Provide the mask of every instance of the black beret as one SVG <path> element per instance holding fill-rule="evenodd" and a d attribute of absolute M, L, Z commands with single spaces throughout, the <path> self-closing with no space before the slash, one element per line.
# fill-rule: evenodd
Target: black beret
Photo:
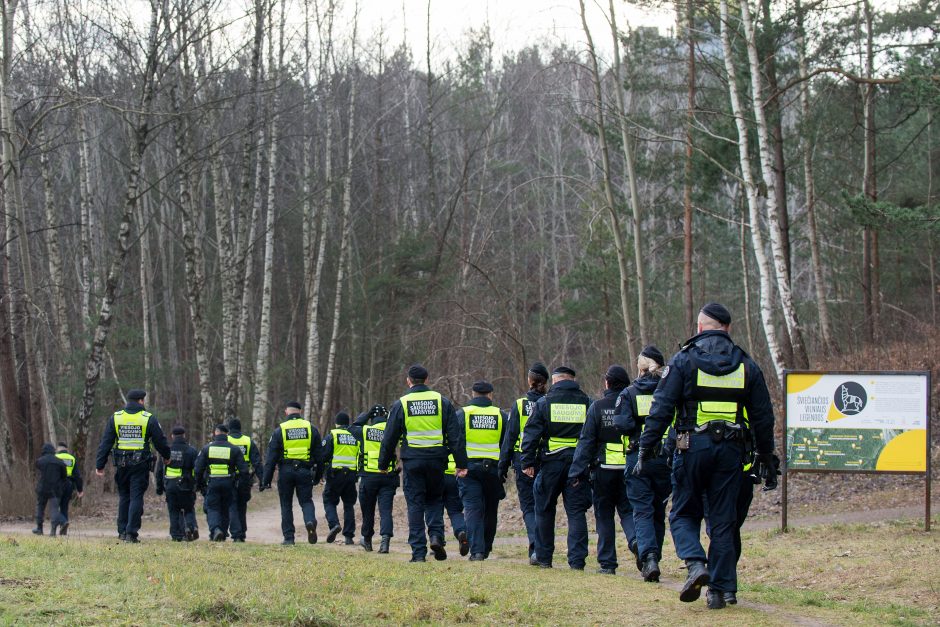
<path fill-rule="evenodd" d="M 529 372 L 542 376 L 544 379 L 548 380 L 549 376 L 549 373 L 546 366 L 541 362 L 536 362 L 529 368 Z"/>
<path fill-rule="evenodd" d="M 564 374 L 572 376 L 576 376 L 576 372 L 571 368 L 564 365 L 555 367 L 552 373 L 553 375 L 560 374 Z"/>
<path fill-rule="evenodd" d="M 487 394 L 493 392 L 494 389 L 492 384 L 485 380 L 481 380 L 476 382 L 472 386 L 472 392 L 480 394 Z"/>
<path fill-rule="evenodd" d="M 215 426 L 216 431 L 227 434 L 229 433 L 229 429 L 225 424 L 221 423 Z"/>
<path fill-rule="evenodd" d="M 429 375 L 427 369 L 423 366 L 419 364 L 415 364 L 410 366 L 407 372 L 409 378 L 415 381 L 423 381 L 427 379 Z"/>
<path fill-rule="evenodd" d="M 239 419 L 234 417 L 227 420 L 228 428 L 233 431 L 241 431 L 241 423 Z"/>
<path fill-rule="evenodd" d="M 622 387 L 627 387 L 630 383 L 630 379 L 626 369 L 620 365 L 610 365 L 606 372 L 605 379 L 611 384 L 618 385 Z"/>
<path fill-rule="evenodd" d="M 138 401 L 143 400 L 146 396 L 146 392 L 141 389 L 132 389 L 128 391 L 127 396 L 128 400 Z"/>
<path fill-rule="evenodd" d="M 341 411 L 336 414 L 335 419 L 335 424 L 341 426 L 348 426 L 350 423 L 350 416 L 345 412 Z"/>
<path fill-rule="evenodd" d="M 182 435 L 186 433 L 186 431 L 184 427 L 180 425 L 177 425 L 172 428 L 171 433 L 173 435 Z"/>
<path fill-rule="evenodd" d="M 653 345 L 649 345 L 644 348 L 640 354 L 654 361 L 661 366 L 665 365 L 665 360 L 663 355 L 657 347 Z"/>
<path fill-rule="evenodd" d="M 732 319 L 729 310 L 722 304 L 715 302 L 711 302 L 702 307 L 700 312 L 724 325 L 730 325 Z"/>
<path fill-rule="evenodd" d="M 286 409 L 287 408 L 294 408 L 300 410 L 302 409 L 302 405 L 299 402 L 295 401 L 290 401 L 285 404 Z"/>

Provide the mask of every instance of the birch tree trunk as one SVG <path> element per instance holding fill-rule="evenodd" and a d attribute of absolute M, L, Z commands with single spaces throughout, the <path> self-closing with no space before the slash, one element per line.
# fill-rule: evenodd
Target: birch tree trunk
<path fill-rule="evenodd" d="M 864 136 L 864 164 L 863 183 L 864 193 L 872 203 L 878 200 L 876 165 L 875 91 L 877 86 L 870 80 L 874 77 L 873 25 L 873 11 L 870 0 L 864 0 L 863 4 L 866 29 L 864 78 L 869 79 L 865 84 L 864 91 L 863 122 Z M 867 340 L 872 341 L 879 339 L 880 291 L 879 271 L 878 234 L 874 227 L 866 226 L 863 241 L 863 285 Z"/>
<path fill-rule="evenodd" d="M 61 356 L 60 363 L 60 373 L 66 377 L 69 373 L 69 363 L 68 356 L 71 351 L 71 331 L 69 322 L 68 305 L 70 299 L 66 286 L 63 271 L 63 262 L 59 242 L 58 230 L 61 219 L 57 208 L 52 179 L 50 160 L 47 148 L 48 144 L 45 129 L 41 128 L 39 134 L 39 141 L 41 148 L 39 152 L 41 175 L 43 181 L 44 205 L 47 230 L 46 237 L 49 273 L 53 284 L 53 296 L 58 346 L 58 351 Z"/>
<path fill-rule="evenodd" d="M 696 75 L 694 26 L 695 0 L 686 0 L 686 29 L 688 51 L 687 70 L 688 78 L 687 109 L 685 129 L 686 135 L 683 200 L 684 207 L 683 222 L 683 250 L 684 256 L 683 275 L 685 315 L 688 333 L 694 334 L 696 326 L 692 276 L 693 268 L 693 210 L 692 205 L 693 131 L 695 119 L 696 99 Z"/>
<path fill-rule="evenodd" d="M 740 4 L 741 10 L 741 20 L 747 43 L 747 49 L 751 78 L 751 95 L 758 139 L 759 157 L 764 184 L 767 190 L 766 199 L 766 212 L 768 219 L 770 239 L 778 294 L 789 337 L 792 344 L 796 368 L 808 368 L 808 361 L 801 324 L 793 301 L 788 263 L 788 255 L 782 240 L 777 201 L 777 178 L 774 168 L 774 162 L 763 100 L 759 58 L 757 49 L 755 31 L 750 12 L 750 0 L 742 0 Z M 752 220 L 752 229 L 756 226 Z"/>
<path fill-rule="evenodd" d="M 728 90 L 738 135 L 738 143 L 739 163 L 744 184 L 748 208 L 752 245 L 757 262 L 760 280 L 760 305 L 761 317 L 771 359 L 778 377 L 782 376 L 785 366 L 782 353 L 774 327 L 771 294 L 773 289 L 772 280 L 772 269 L 766 255 L 764 239 L 760 226 L 760 214 L 758 189 L 751 166 L 747 129 L 744 110 L 737 83 L 737 76 L 729 32 L 729 23 L 728 0 L 720 0 L 720 32 L 724 62 L 728 80 Z"/>

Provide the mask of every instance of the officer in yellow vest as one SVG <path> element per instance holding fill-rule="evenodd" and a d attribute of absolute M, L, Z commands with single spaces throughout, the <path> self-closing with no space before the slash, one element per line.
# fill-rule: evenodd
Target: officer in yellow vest
<path fill-rule="evenodd" d="M 139 388 L 128 391 L 126 407 L 111 416 L 104 428 L 98 450 L 96 462 L 96 476 L 104 476 L 104 468 L 110 455 L 116 468 L 115 479 L 119 494 L 117 525 L 121 541 L 137 543 L 144 501 L 143 497 L 149 485 L 149 477 L 153 462 L 151 444 L 163 461 L 168 461 L 171 449 L 156 417 L 145 409 L 143 402 L 147 393 Z"/>
<path fill-rule="evenodd" d="M 624 441 L 614 422 L 618 395 L 630 382 L 628 373 L 621 365 L 612 365 L 607 369 L 604 379 L 605 388 L 603 397 L 593 402 L 588 410 L 568 475 L 569 483 L 590 482 L 592 488 L 595 522 L 598 536 L 597 557 L 600 567 L 597 573 L 615 575 L 617 566 L 615 512 L 618 516 L 629 546 L 635 544 L 635 535 L 632 510 L 626 494 L 624 479 L 626 460 Z"/>
<path fill-rule="evenodd" d="M 260 452 L 260 448 L 252 438 L 242 433 L 242 425 L 238 418 L 232 417 L 227 422 L 229 430 L 228 441 L 241 449 L 249 467 L 249 471 L 246 476 L 240 477 L 236 489 L 236 496 L 229 516 L 231 535 L 234 542 L 244 542 L 247 531 L 247 506 L 251 498 L 251 489 L 255 475 L 261 481 L 263 467 Z"/>
<path fill-rule="evenodd" d="M 281 512 L 281 527 L 284 539 L 282 545 L 293 545 L 295 536 L 293 517 L 293 501 L 295 494 L 302 511 L 309 544 L 315 544 L 317 540 L 315 509 L 312 497 L 313 486 L 321 477 L 322 450 L 320 436 L 315 426 L 302 416 L 302 407 L 297 401 L 289 401 L 285 407 L 285 420 L 273 431 L 267 450 L 264 474 L 260 490 L 270 488 L 276 466 L 278 470 L 278 490 Z"/>
<path fill-rule="evenodd" d="M 225 424 L 219 424 L 215 427 L 212 441 L 202 449 L 196 459 L 194 471 L 197 485 L 204 495 L 204 502 L 207 518 L 207 524 L 212 541 L 221 542 L 226 539 L 230 522 L 229 517 L 232 504 L 236 497 L 236 487 L 239 477 L 248 476 L 249 469 L 241 449 L 228 441 L 229 430 Z"/>
<path fill-rule="evenodd" d="M 568 522 L 567 559 L 570 568 L 583 571 L 588 551 L 588 539 L 586 511 L 591 506 L 591 491 L 588 482 L 572 482 L 568 480 L 568 473 L 591 400 L 579 387 L 574 370 L 566 366 L 557 366 L 552 373 L 552 386 L 546 395 L 537 401 L 523 431 L 522 448 L 523 473 L 535 478 L 534 493 L 538 539 L 536 547 L 536 567 L 551 568 L 554 550 L 555 528 L 555 516 L 558 497 L 562 496 Z M 537 463 L 539 468 L 537 477 L 535 473 Z"/>
<path fill-rule="evenodd" d="M 322 496 L 327 524 L 329 529 L 326 541 L 331 544 L 342 530 L 346 545 L 353 545 L 355 532 L 355 506 L 357 498 L 357 477 L 359 465 L 359 443 L 350 431 L 350 416 L 341 410 L 335 417 L 335 427 L 323 441 L 323 463 L 325 470 L 326 480 Z M 339 524 L 337 506 L 341 500 L 343 504 L 343 526 Z"/>
<path fill-rule="evenodd" d="M 737 590 L 736 563 L 733 536 L 747 439 L 753 436 L 759 461 L 764 468 L 772 468 L 774 415 L 769 393 L 760 368 L 730 337 L 731 314 L 722 304 L 710 303 L 701 308 L 698 318 L 698 331 L 670 361 L 655 392 L 651 409 L 641 436 L 635 473 L 643 474 L 646 460 L 653 458 L 666 430 L 672 424 L 678 408 L 676 453 L 673 465 L 673 505 L 670 515 L 670 526 L 678 557 L 686 561 L 689 574 L 678 598 L 685 603 L 698 600 L 703 586 L 708 585 L 707 604 L 710 609 L 722 609 L 727 603 L 726 594 Z M 707 557 L 700 541 L 700 529 L 704 514 L 703 497 L 708 503 L 711 539 Z M 768 473 L 764 477 L 767 487 L 776 487 L 776 476 Z M 749 422 L 750 436 L 745 426 L 745 411 Z"/>
<path fill-rule="evenodd" d="M 490 555 L 496 533 L 498 505 L 500 500 L 506 496 L 503 486 L 511 460 L 514 443 L 507 435 L 505 414 L 492 403 L 493 387 L 488 381 L 483 380 L 473 383 L 472 390 L 475 395 L 467 405 L 457 412 L 458 421 L 462 420 L 465 427 L 465 442 L 468 464 L 466 476 L 458 478 L 470 545 L 470 561 L 483 561 Z"/>
<path fill-rule="evenodd" d="M 165 464 L 162 459 L 157 461 L 155 473 L 157 496 L 165 492 L 169 519 L 171 539 L 176 542 L 197 540 L 199 536 L 195 512 L 196 490 L 196 482 L 194 472 L 198 451 L 187 442 L 185 428 L 177 424 L 171 431 L 172 439 L 170 461 Z"/>
<path fill-rule="evenodd" d="M 401 458 L 404 471 L 404 492 L 408 510 L 409 532 L 409 543 L 412 549 L 412 562 L 425 562 L 428 545 L 437 560 L 444 560 L 447 556 L 445 548 L 442 493 L 448 452 L 454 455 L 456 477 L 466 475 L 467 460 L 464 444 L 463 425 L 458 423 L 451 401 L 425 385 L 429 372 L 418 363 L 408 369 L 406 382 L 410 390 L 391 407 L 380 450 L 379 468 L 387 468 L 394 458 L 396 447 L 401 444 Z"/>
<path fill-rule="evenodd" d="M 548 370 L 542 362 L 535 362 L 527 371 L 527 383 L 529 388 L 525 396 L 516 400 L 511 409 L 507 425 L 507 436 L 515 443 L 512 461 L 520 507 L 529 542 L 528 553 L 530 564 L 535 566 L 537 562 L 535 551 L 537 539 L 537 531 L 533 490 L 534 479 L 524 473 L 521 463 L 521 448 L 522 432 L 536 402 L 546 394 L 549 375 Z"/>
<path fill-rule="evenodd" d="M 359 501 L 362 514 L 361 537 L 359 544 L 367 551 L 372 551 L 372 539 L 374 535 L 375 511 L 378 505 L 380 520 L 380 534 L 381 540 L 378 553 L 388 554 L 393 533 L 393 500 L 400 482 L 397 460 L 393 459 L 388 467 L 380 468 L 378 462 L 381 444 L 384 434 L 388 412 L 383 405 L 374 405 L 367 413 L 360 416 L 350 430 L 359 442 L 360 448 Z"/>
<path fill-rule="evenodd" d="M 80 469 L 76 463 L 76 458 L 68 451 L 66 443 L 59 441 L 57 447 L 55 456 L 64 461 L 66 465 L 68 479 L 60 496 L 59 506 L 60 512 L 65 521 L 58 531 L 59 535 L 66 535 L 69 527 L 69 507 L 73 494 L 77 493 L 80 499 L 83 495 L 83 481 Z"/>
<path fill-rule="evenodd" d="M 660 380 L 660 375 L 665 362 L 663 355 L 656 346 L 647 346 L 642 351 L 637 361 L 638 375 L 636 380 L 620 394 L 617 400 L 618 413 L 615 419 L 620 430 L 628 439 L 628 449 L 626 472 L 626 491 L 632 507 L 636 536 L 635 553 L 644 581 L 659 582 L 660 572 L 659 562 L 662 558 L 662 548 L 664 540 L 666 503 L 672 491 L 671 474 L 668 457 L 665 450 L 645 461 L 642 475 L 634 475 L 632 471 L 637 459 L 640 436 L 652 404 L 653 394 Z"/>

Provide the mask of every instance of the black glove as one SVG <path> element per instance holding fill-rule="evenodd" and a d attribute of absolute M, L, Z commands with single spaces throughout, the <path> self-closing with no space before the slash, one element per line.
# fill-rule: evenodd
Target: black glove
<path fill-rule="evenodd" d="M 501 483 L 505 483 L 507 481 L 508 477 L 508 470 L 503 470 L 505 471 L 500 472 L 499 476 Z"/>
<path fill-rule="evenodd" d="M 205 484 L 198 486 L 197 489 L 203 497 L 205 497 L 207 493 L 207 486 L 208 485 Z"/>
<path fill-rule="evenodd" d="M 576 488 L 582 483 L 583 477 L 581 476 L 572 476 L 574 477 L 569 477 L 567 482 L 567 486 L 571 488 Z"/>
<path fill-rule="evenodd" d="M 641 446 L 638 450 L 638 454 L 637 461 L 632 471 L 633 475 L 638 477 L 642 476 L 644 468 L 644 461 L 653 457 L 653 450 L 645 448 Z"/>
<path fill-rule="evenodd" d="M 765 484 L 761 491 L 770 491 L 778 488 L 778 482 L 777 478 L 781 473 L 779 468 L 780 461 L 776 454 L 770 453 L 767 453 L 758 455 L 759 471 L 759 475 Z"/>

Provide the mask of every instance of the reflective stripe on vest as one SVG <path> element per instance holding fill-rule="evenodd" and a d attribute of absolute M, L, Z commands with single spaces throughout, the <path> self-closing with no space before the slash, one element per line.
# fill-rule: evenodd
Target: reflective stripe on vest
<path fill-rule="evenodd" d="M 645 419 L 649 416 L 654 398 L 653 394 L 634 394 L 635 406 L 637 417 L 643 418 L 643 431 L 646 428 Z M 669 430 L 668 428 L 663 431 L 662 442 L 665 442 L 668 438 Z M 632 441 L 627 438 L 627 441 L 632 445 Z"/>
<path fill-rule="evenodd" d="M 455 460 L 452 454 L 448 454 L 448 461 L 447 466 L 445 470 L 445 474 L 451 475 L 455 475 L 456 471 L 456 465 Z"/>
<path fill-rule="evenodd" d="M 564 432 L 577 433 L 571 437 L 550 436 L 548 442 L 548 453 L 554 453 L 569 448 L 575 448 L 582 427 L 586 420 L 587 407 L 583 404 L 549 403 L 549 429 L 556 428 Z"/>
<path fill-rule="evenodd" d="M 165 469 L 165 477 L 170 479 L 174 479 L 182 477 L 182 468 L 175 467 L 171 467 L 167 466 Z"/>
<path fill-rule="evenodd" d="M 443 445 L 443 420 L 442 395 L 433 391 L 424 391 L 422 392 L 414 392 L 403 396 L 400 400 L 404 414 L 405 434 L 407 445 L 416 448 L 429 448 Z"/>
<path fill-rule="evenodd" d="M 517 453 L 521 451 L 521 443 L 524 429 L 529 417 L 531 410 L 535 403 L 531 401 L 526 397 L 523 397 L 516 400 L 517 411 L 519 415 L 519 435 L 515 444 L 514 449 Z"/>
<path fill-rule="evenodd" d="M 383 439 L 386 426 L 386 422 L 383 422 L 372 425 L 367 425 L 363 427 L 362 455 L 362 467 L 365 472 L 376 473 L 380 472 L 378 462 L 380 454 L 381 444 Z M 394 457 L 386 470 L 390 472 L 395 470 L 396 462 Z"/>
<path fill-rule="evenodd" d="M 469 459 L 487 459 L 498 460 L 500 451 L 500 438 L 503 428 L 503 416 L 501 410 L 496 406 L 484 407 L 472 405 L 463 408 L 465 419 L 466 451 Z"/>
<path fill-rule="evenodd" d="M 58 458 L 64 461 L 66 465 L 67 471 L 67 475 L 70 479 L 73 473 L 76 459 L 74 456 L 67 452 L 61 452 L 54 455 Z"/>
<path fill-rule="evenodd" d="M 333 454 L 331 467 L 335 469 L 343 468 L 348 469 L 356 469 L 358 466 L 358 455 L 359 451 L 358 442 L 355 438 L 348 430 L 337 428 L 330 431 L 333 439 Z"/>
<path fill-rule="evenodd" d="M 309 421 L 301 418 L 295 418 L 281 423 L 280 427 L 282 436 L 283 450 L 283 458 L 290 460 L 310 461 L 310 449 L 312 441 L 312 426 Z"/>
<path fill-rule="evenodd" d="M 251 440 L 249 436 L 243 434 L 238 437 L 228 436 L 228 442 L 240 448 L 242 452 L 249 469 L 249 474 L 253 468 L 250 462 L 250 456 Z"/>
<path fill-rule="evenodd" d="M 209 473 L 210 477 L 227 477 L 232 475 L 231 466 L 232 448 L 227 446 L 217 446 L 209 445 L 207 456 L 209 463 Z"/>
<path fill-rule="evenodd" d="M 120 410 L 114 414 L 114 421 L 116 436 L 115 448 L 124 451 L 144 450 L 147 427 L 151 413 L 144 411 L 130 413 Z"/>
<path fill-rule="evenodd" d="M 617 442 L 609 442 L 605 444 L 604 459 L 600 466 L 605 469 L 624 469 L 626 464 L 626 458 L 623 439 Z"/>
<path fill-rule="evenodd" d="M 697 368 L 696 375 L 696 393 L 705 393 L 708 399 L 697 399 L 696 424 L 701 425 L 714 421 L 738 422 L 739 411 L 742 407 L 741 400 L 745 386 L 745 366 L 742 362 L 736 370 L 725 375 L 712 375 Z"/>

